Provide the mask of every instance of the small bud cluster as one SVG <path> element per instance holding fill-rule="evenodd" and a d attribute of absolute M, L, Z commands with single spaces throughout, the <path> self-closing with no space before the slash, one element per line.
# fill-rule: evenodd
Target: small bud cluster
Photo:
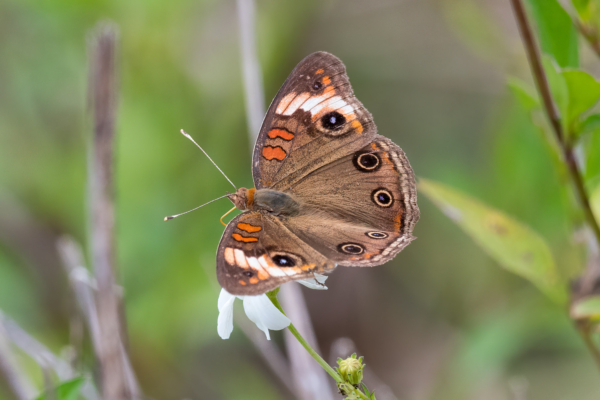
<path fill-rule="evenodd" d="M 365 366 L 363 363 L 363 356 L 357 358 L 356 352 L 344 360 L 340 358 L 337 359 L 338 366 L 336 370 L 344 381 L 338 384 L 338 388 L 341 394 L 347 396 L 345 400 L 357 400 L 364 399 L 357 391 L 363 378 L 363 370 Z M 369 392 L 369 391 L 364 383 L 362 383 L 362 387 L 367 398 L 372 400 L 376 400 L 373 392 Z"/>

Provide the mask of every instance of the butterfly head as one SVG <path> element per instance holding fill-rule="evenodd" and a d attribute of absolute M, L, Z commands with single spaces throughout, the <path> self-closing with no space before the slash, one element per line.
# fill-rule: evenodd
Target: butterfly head
<path fill-rule="evenodd" d="M 256 189 L 239 188 L 235 193 L 228 195 L 228 197 L 235 207 L 242 211 L 251 209 L 254 202 L 254 194 Z"/>

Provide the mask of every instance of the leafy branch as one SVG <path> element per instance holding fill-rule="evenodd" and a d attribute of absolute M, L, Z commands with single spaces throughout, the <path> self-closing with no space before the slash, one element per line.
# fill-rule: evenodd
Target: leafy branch
<path fill-rule="evenodd" d="M 582 175 L 576 160 L 575 154 L 573 148 L 574 147 L 573 134 L 565 134 L 558 108 L 552 96 L 547 76 L 542 65 L 541 55 L 534 38 L 532 30 L 521 0 L 511 0 L 511 2 L 526 50 L 526 51 L 538 91 L 542 99 L 545 111 L 555 136 L 560 149 L 586 220 L 593 232 L 599 247 L 600 245 L 600 226 L 593 213 Z"/>

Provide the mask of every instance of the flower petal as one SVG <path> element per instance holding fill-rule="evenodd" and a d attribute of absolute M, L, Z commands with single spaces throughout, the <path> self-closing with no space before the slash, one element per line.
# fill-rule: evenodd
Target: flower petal
<path fill-rule="evenodd" d="M 291 322 L 286 316 L 277 309 L 266 295 L 266 293 L 258 296 L 246 296 L 240 297 L 243 299 L 244 309 L 248 318 L 256 324 L 258 328 L 265 332 L 268 340 L 270 340 L 269 329 L 274 330 L 281 330 L 288 326 Z"/>
<path fill-rule="evenodd" d="M 323 274 L 314 273 L 314 277 L 302 280 L 295 281 L 311 289 L 320 290 L 327 290 L 328 288 L 324 284 L 328 276 L 322 275 Z"/>
<path fill-rule="evenodd" d="M 219 296 L 218 303 L 219 314 L 218 319 L 218 324 L 217 328 L 219 336 L 223 339 L 228 339 L 233 329 L 233 307 L 235 296 L 222 289 Z"/>

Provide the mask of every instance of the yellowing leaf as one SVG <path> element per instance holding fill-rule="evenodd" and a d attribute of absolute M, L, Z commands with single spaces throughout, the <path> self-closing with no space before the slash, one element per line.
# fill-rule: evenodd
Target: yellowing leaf
<path fill-rule="evenodd" d="M 456 223 L 485 251 L 505 269 L 529 280 L 548 296 L 563 305 L 566 301 L 566 288 L 559 278 L 551 252 L 544 239 L 530 228 L 503 213 L 488 206 L 456 190 L 441 184 L 429 180 L 419 179 L 419 189 L 449 217 Z"/>
<path fill-rule="evenodd" d="M 600 320 L 600 296 L 592 296 L 576 301 L 571 307 L 571 318 L 577 320 L 585 319 Z"/>

